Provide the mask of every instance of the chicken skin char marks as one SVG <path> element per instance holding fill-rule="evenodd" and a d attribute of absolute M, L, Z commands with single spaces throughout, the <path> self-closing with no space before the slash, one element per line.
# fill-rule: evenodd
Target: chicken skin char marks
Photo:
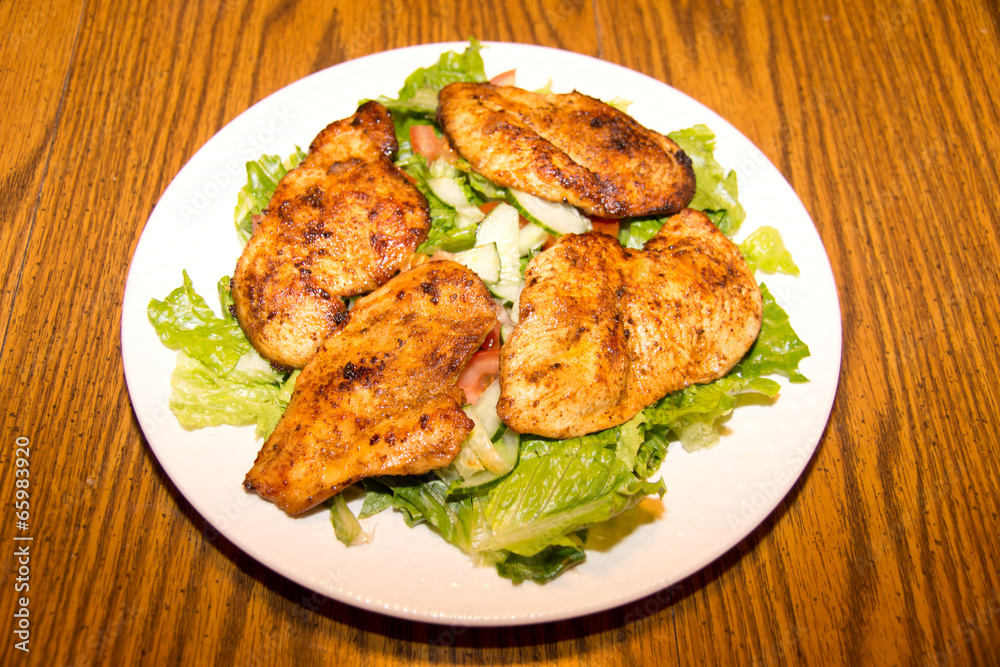
<path fill-rule="evenodd" d="M 271 436 L 266 440 L 244 484 L 291 515 L 303 512 L 367 476 L 418 474 L 449 464 L 474 426 L 463 410 L 464 394 L 455 384 L 459 373 L 497 323 L 495 303 L 479 277 L 457 262 L 442 260 L 423 263 L 393 278 L 352 309 L 345 325 L 330 335 L 298 376 L 290 403 Z"/>
<path fill-rule="evenodd" d="M 369 292 L 390 279 L 426 237 L 430 222 L 425 198 L 392 161 L 399 147 L 388 110 L 370 101 L 362 105 L 353 116 L 330 124 L 316 136 L 305 159 L 280 181 L 237 264 L 232 283 L 235 315 L 253 347 L 273 365 L 300 369 L 328 336 L 345 322 L 347 310 L 342 298 Z"/>
<path fill-rule="evenodd" d="M 659 232 L 641 251 L 622 247 L 615 238 L 595 232 L 565 236 L 529 263 L 520 300 L 520 320 L 500 352 L 501 393 L 497 408 L 500 418 L 515 431 L 557 438 L 569 438 L 622 424 L 667 394 L 692 384 L 712 381 L 726 374 L 748 351 L 760 330 L 762 309 L 760 289 L 737 247 L 702 213 L 689 209 L 669 218 Z"/>
<path fill-rule="evenodd" d="M 596 99 L 576 92 L 565 94 L 539 94 L 511 86 L 498 86 L 486 83 L 453 83 L 443 88 L 439 96 L 438 119 L 453 148 L 481 174 L 499 185 L 514 188 L 550 201 L 567 202 L 594 217 L 619 218 L 676 214 L 694 197 L 695 179 L 690 159 L 671 139 L 641 125 L 628 115 Z"/>

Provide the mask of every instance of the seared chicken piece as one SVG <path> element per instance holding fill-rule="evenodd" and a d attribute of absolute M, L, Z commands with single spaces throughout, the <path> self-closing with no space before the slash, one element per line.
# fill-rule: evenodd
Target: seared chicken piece
<path fill-rule="evenodd" d="M 557 438 L 569 438 L 621 424 L 668 393 L 723 376 L 742 358 L 756 339 L 761 324 L 762 308 L 759 286 L 736 246 L 701 213 L 688 209 L 668 219 L 659 233 L 641 251 L 623 248 L 614 237 L 598 233 L 562 236 L 551 248 L 536 256 L 527 268 L 518 324 L 501 350 L 499 416 L 513 430 Z"/>
<path fill-rule="evenodd" d="M 445 87 L 439 94 L 438 119 L 453 148 L 480 173 L 497 184 L 521 190 L 550 201 L 565 201 L 593 216 L 615 218 L 673 214 L 688 204 L 695 193 L 695 180 L 689 157 L 670 139 L 637 123 L 633 118 L 598 100 L 576 92 L 565 94 L 540 94 L 509 86 L 497 86 L 486 83 L 454 83 Z"/>
<path fill-rule="evenodd" d="M 298 376 L 290 403 L 271 436 L 265 442 L 244 484 L 291 515 L 304 512 L 366 476 L 420 474 L 450 463 L 474 425 L 463 411 L 464 393 L 455 385 L 458 374 L 497 322 L 494 301 L 481 280 L 465 266 L 446 260 L 426 262 L 392 279 L 351 310 L 346 324 L 329 336 Z"/>
<path fill-rule="evenodd" d="M 304 161 L 282 179 L 237 264 L 232 283 L 235 314 L 250 342 L 268 362 L 291 368 L 301 368 L 323 341 L 346 320 L 346 308 L 341 298 L 370 291 L 389 280 L 425 238 L 430 225 L 426 200 L 391 160 L 399 148 L 388 110 L 374 102 L 367 102 L 350 118 L 331 123 L 315 138 Z"/>

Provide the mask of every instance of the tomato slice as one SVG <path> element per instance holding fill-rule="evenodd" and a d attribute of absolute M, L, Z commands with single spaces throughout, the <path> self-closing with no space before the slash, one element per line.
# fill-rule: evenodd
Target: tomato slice
<path fill-rule="evenodd" d="M 620 229 L 620 220 L 614 219 L 608 219 L 592 216 L 590 218 L 592 224 L 593 230 L 602 233 L 617 237 Z"/>
<path fill-rule="evenodd" d="M 499 350 L 500 346 L 500 340 L 501 326 L 499 321 L 496 326 L 492 329 L 485 339 L 480 348 L 480 350 L 486 351 L 493 350 Z"/>
<path fill-rule="evenodd" d="M 489 387 L 499 374 L 499 350 L 481 350 L 474 353 L 470 360 L 459 376 L 456 385 L 464 391 L 468 402 L 475 405 L 483 392 Z"/>
<path fill-rule="evenodd" d="M 490 79 L 490 84 L 498 86 L 511 86 L 515 85 L 516 69 L 511 69 L 496 76 Z"/>
<path fill-rule="evenodd" d="M 499 201 L 488 201 L 478 206 L 479 210 L 485 214 L 487 214 L 491 211 L 498 205 L 502 202 Z"/>
<path fill-rule="evenodd" d="M 410 127 L 410 141 L 414 152 L 426 158 L 430 162 L 441 157 L 454 162 L 455 154 L 445 138 L 438 138 L 432 125 L 415 125 Z"/>

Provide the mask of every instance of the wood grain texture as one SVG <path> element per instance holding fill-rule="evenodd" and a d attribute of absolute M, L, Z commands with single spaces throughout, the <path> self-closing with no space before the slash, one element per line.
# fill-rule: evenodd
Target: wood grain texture
<path fill-rule="evenodd" d="M 1000 193 L 996 155 L 1000 153 L 1000 15 L 994 2 L 946 0 L 816 3 L 723 0 L 718 3 L 590 0 L 523 0 L 476 4 L 424 0 L 170 3 L 57 0 L 1 6 L 0 82 L 6 103 L 0 206 L 2 217 L 0 500 L 10 508 L 14 492 L 13 440 L 22 435 L 32 441 L 31 654 L 14 650 L 11 618 L 16 606 L 13 516 L 4 519 L 0 555 L 0 664 L 455 664 L 635 665 L 692 664 L 992 664 L 1000 653 L 1000 569 L 997 565 L 1000 339 Z M 202 520 L 159 468 L 132 413 L 120 363 L 120 303 L 132 252 L 148 215 L 170 180 L 204 142 L 248 106 L 309 73 L 368 53 L 427 42 L 471 37 L 555 46 L 619 63 L 677 87 L 730 119 L 781 169 L 813 216 L 834 267 L 843 315 L 844 357 L 838 396 L 820 448 L 790 495 L 746 540 L 698 574 L 642 601 L 575 621 L 516 628 L 471 629 L 401 621 L 345 606 L 288 582 L 241 553 Z"/>

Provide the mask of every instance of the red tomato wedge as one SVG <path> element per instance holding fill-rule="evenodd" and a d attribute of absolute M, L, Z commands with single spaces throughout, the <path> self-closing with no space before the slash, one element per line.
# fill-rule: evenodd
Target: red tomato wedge
<path fill-rule="evenodd" d="M 490 332 L 479 349 L 483 351 L 499 350 L 500 344 L 501 325 L 498 323 Z"/>
<path fill-rule="evenodd" d="M 410 127 L 410 139 L 413 151 L 426 158 L 429 162 L 440 158 L 444 158 L 450 161 L 454 161 L 455 155 L 446 139 L 438 137 L 431 125 L 415 125 Z"/>
<path fill-rule="evenodd" d="M 456 385 L 464 391 L 468 402 L 476 405 L 481 395 L 499 375 L 499 350 L 481 350 L 474 353 L 464 370 L 459 375 Z"/>
<path fill-rule="evenodd" d="M 593 229 L 595 231 L 617 237 L 620 227 L 620 220 L 614 219 L 607 219 L 596 217 L 590 217 Z"/>
<path fill-rule="evenodd" d="M 500 86 L 515 86 L 516 70 L 512 69 L 497 75 L 488 81 L 493 85 Z"/>

